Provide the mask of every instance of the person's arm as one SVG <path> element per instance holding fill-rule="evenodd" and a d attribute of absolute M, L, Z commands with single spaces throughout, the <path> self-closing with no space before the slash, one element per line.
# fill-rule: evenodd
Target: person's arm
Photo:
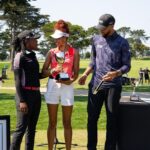
<path fill-rule="evenodd" d="M 129 48 L 129 44 L 127 40 L 126 39 L 122 45 L 122 50 L 121 48 L 122 52 L 122 67 L 118 70 L 120 70 L 122 74 L 124 74 L 130 71 L 131 65 L 131 57 Z"/>
<path fill-rule="evenodd" d="M 72 83 L 73 82 L 78 78 L 79 72 L 79 64 L 80 58 L 79 53 L 76 49 L 75 51 L 74 60 L 73 67 L 73 71 L 74 75 L 73 73 Z"/>
<path fill-rule="evenodd" d="M 44 78 L 50 76 L 55 72 L 57 72 L 57 73 L 61 72 L 62 68 L 61 70 L 61 66 L 58 65 L 54 68 L 53 69 L 49 68 L 51 61 L 51 54 L 50 50 L 47 54 L 44 64 L 42 70 L 42 77 Z"/>
<path fill-rule="evenodd" d="M 20 101 L 19 105 L 20 109 L 21 112 L 26 113 L 28 112 L 28 107 L 26 102 L 26 98 L 25 98 L 23 89 L 21 81 L 22 81 L 22 69 L 23 69 L 22 67 L 23 63 L 24 63 L 22 58 L 19 57 L 15 59 L 14 62 L 14 73 L 15 81 L 16 91 L 18 95 Z"/>
<path fill-rule="evenodd" d="M 14 71 L 15 83 L 16 91 L 19 97 L 20 102 L 25 102 L 26 100 L 24 96 L 23 88 L 22 85 L 21 80 L 22 82 L 22 74 L 23 64 L 24 63 L 23 60 L 22 56 L 21 59 L 18 55 L 14 60 Z"/>
<path fill-rule="evenodd" d="M 16 91 L 19 97 L 20 102 L 26 102 L 26 100 L 24 96 L 23 88 L 21 82 L 22 70 L 20 69 L 14 69 L 15 83 Z"/>
<path fill-rule="evenodd" d="M 50 76 L 52 72 L 51 71 L 49 68 L 50 62 L 51 62 L 50 55 L 51 57 L 50 51 L 49 51 L 46 56 L 45 62 L 44 62 L 42 70 L 42 77 L 46 77 Z"/>
<path fill-rule="evenodd" d="M 80 85 L 84 85 L 86 81 L 88 75 L 92 72 L 93 72 L 93 68 L 89 66 L 89 67 L 86 68 L 86 69 L 79 79 L 78 82 Z"/>
<path fill-rule="evenodd" d="M 89 74 L 93 72 L 96 62 L 96 52 L 94 44 L 92 44 L 91 55 L 91 57 L 89 65 L 79 79 L 78 82 L 80 85 L 84 85 L 87 77 Z"/>
<path fill-rule="evenodd" d="M 39 79 L 43 79 L 47 77 L 44 77 L 42 73 L 39 73 Z"/>
<path fill-rule="evenodd" d="M 91 73 L 91 71 L 90 72 L 88 70 L 94 70 L 94 68 L 96 64 L 96 49 L 95 48 L 94 42 L 92 38 L 92 49 L 91 49 L 91 58 L 90 58 L 90 62 L 88 68 L 86 69 L 87 71 L 84 72 L 84 73 L 88 73 L 88 74 Z M 90 68 L 88 69 L 88 68 Z M 88 73 L 89 72 L 89 73 Z"/>

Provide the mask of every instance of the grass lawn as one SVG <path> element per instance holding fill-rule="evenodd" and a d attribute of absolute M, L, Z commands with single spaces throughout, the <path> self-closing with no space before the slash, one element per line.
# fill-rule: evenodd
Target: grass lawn
<path fill-rule="evenodd" d="M 0 114 L 3 115 L 7 115 L 7 114 L 11 116 L 11 129 L 12 131 L 15 127 L 16 119 L 16 113 L 14 97 L 14 90 L 1 90 L 0 93 Z M 76 96 L 75 98 L 75 102 L 72 120 L 74 130 L 75 129 L 86 129 L 87 119 L 86 106 L 87 101 L 87 97 Z M 48 117 L 47 112 L 47 108 L 43 97 L 42 99 L 42 106 L 39 121 L 37 128 L 37 129 L 41 130 L 45 130 L 47 127 Z M 129 73 L 129 77 L 138 77 L 138 70 L 140 67 L 144 68 L 150 64 L 150 60 L 132 60 L 132 68 L 130 72 Z M 5 87 L 10 87 L 14 86 L 13 74 L 9 69 L 7 70 L 8 78 L 3 85 Z M 99 129 L 105 129 L 105 110 L 103 107 L 102 112 L 102 113 L 99 125 Z M 80 75 L 81 75 L 87 66 L 89 61 L 90 60 L 81 60 L 80 65 Z M 144 85 L 145 86 L 141 86 L 137 87 L 136 91 L 143 92 L 150 92 L 150 86 Z M 61 114 L 61 107 L 59 108 L 58 119 L 58 129 L 62 129 Z M 75 89 L 87 89 L 87 85 L 90 79 L 90 76 L 89 76 L 85 86 L 79 86 L 76 81 L 75 85 Z M 6 62 L 0 62 L 0 69 L 6 65 L 10 68 L 10 63 Z M 133 87 L 129 86 L 124 86 L 123 89 L 125 91 L 131 91 Z M 41 83 L 45 88 L 45 85 L 47 81 L 47 79 L 45 79 L 41 81 Z M 42 64 L 43 64 L 41 61 L 40 65 L 42 68 Z"/>
<path fill-rule="evenodd" d="M 73 143 L 77 144 L 79 145 L 74 147 L 71 149 L 84 150 L 86 149 L 87 136 L 86 134 L 87 122 L 87 97 L 85 96 L 75 96 L 75 102 L 72 119 L 72 125 L 74 130 L 73 139 Z M 16 122 L 16 113 L 15 102 L 14 98 L 15 92 L 14 90 L 4 90 L 0 89 L 0 115 L 10 115 L 11 119 L 11 132 L 13 132 L 15 128 Z M 44 97 L 42 95 L 42 105 L 38 123 L 37 126 L 37 133 L 35 141 L 35 145 L 36 145 L 35 149 L 38 150 L 47 150 L 47 146 L 40 147 L 39 144 L 47 143 L 46 136 L 46 132 L 48 121 L 48 117 L 46 104 L 44 100 Z M 101 116 L 99 120 L 98 126 L 100 137 L 98 147 L 99 150 L 103 150 L 103 148 L 105 137 L 106 116 L 104 106 L 102 109 Z M 128 74 L 128 77 L 133 77 L 138 78 L 138 71 L 140 67 L 145 68 L 150 64 L 150 60 L 132 60 L 132 66 L 131 70 Z M 0 62 L 0 71 L 4 65 L 8 65 L 9 69 L 7 69 L 7 73 L 8 77 L 3 85 L 3 87 L 13 87 L 14 85 L 14 79 L 13 72 L 10 71 L 10 63 L 8 62 Z M 60 141 L 64 141 L 63 134 L 62 118 L 61 107 L 59 107 L 58 118 L 58 132 L 57 134 Z M 83 73 L 85 69 L 88 65 L 89 60 L 81 60 L 80 64 L 80 68 L 79 77 Z M 137 87 L 136 91 L 143 92 L 150 92 L 150 86 L 145 84 L 142 86 Z M 85 86 L 79 86 L 76 80 L 75 84 L 75 89 L 87 89 L 88 85 L 89 80 L 90 82 L 91 74 L 88 78 Z M 132 87 L 130 86 L 124 86 L 122 91 L 132 91 Z M 47 79 L 42 79 L 41 82 L 42 87 L 46 87 L 45 86 L 47 82 Z M 58 149 L 65 149 L 64 145 L 60 145 Z M 40 62 L 40 67 L 42 67 L 43 63 L 44 62 Z M 22 150 L 24 146 L 25 145 L 22 145 Z"/>
<path fill-rule="evenodd" d="M 73 134 L 73 144 L 79 144 L 76 146 L 72 146 L 72 149 L 77 150 L 86 150 L 87 136 L 86 127 L 87 129 L 87 114 L 86 109 L 87 101 L 87 97 L 76 96 L 75 98 L 75 102 L 73 114 L 72 118 Z M 16 111 L 14 97 L 14 90 L 1 90 L 0 93 L 0 115 L 10 115 L 11 119 L 11 133 L 15 130 L 16 120 Z M 42 105 L 39 120 L 37 126 L 37 130 L 35 140 L 35 149 L 38 150 L 47 150 L 47 145 L 41 146 L 37 146 L 39 145 L 47 143 L 47 137 L 46 133 L 48 121 L 47 107 L 42 96 Z M 104 108 L 102 109 L 101 118 L 98 123 L 99 131 L 99 141 L 98 146 L 99 150 L 103 150 L 103 147 L 105 139 L 105 125 L 106 119 L 105 110 Z M 64 142 L 63 131 L 62 122 L 62 118 L 61 107 L 59 107 L 58 117 L 57 136 L 59 140 L 59 141 Z M 57 148 L 60 149 L 65 149 L 64 145 L 58 145 Z M 24 138 L 22 144 L 22 149 L 24 149 Z"/>
<path fill-rule="evenodd" d="M 87 150 L 86 146 L 87 144 L 87 131 L 85 129 L 79 130 L 81 129 L 76 129 L 74 130 L 73 131 L 72 146 L 72 150 Z M 47 150 L 47 146 L 46 131 L 44 130 L 37 130 L 36 136 L 35 139 L 35 150 Z M 97 149 L 100 150 L 104 150 L 105 135 L 105 131 L 101 130 L 99 130 L 98 133 L 99 137 L 98 135 L 98 142 Z M 57 130 L 57 135 L 59 142 L 64 142 L 63 131 L 64 130 Z M 61 150 L 65 150 L 65 145 L 63 144 L 58 144 L 57 147 L 57 149 Z M 21 149 L 24 149 L 24 140 L 23 138 L 22 147 Z"/>
<path fill-rule="evenodd" d="M 87 108 L 86 110 L 87 104 L 87 97 L 82 96 L 75 96 L 75 102 L 72 119 L 72 125 L 74 129 L 86 129 L 87 125 Z M 11 119 L 11 129 L 12 131 L 15 129 L 16 121 L 16 112 L 14 96 L 14 92 L 13 90 L 7 91 L 6 90 L 2 90 L 0 94 L 0 115 L 10 115 Z M 46 104 L 43 97 L 42 98 L 42 105 L 39 119 L 37 127 L 38 130 L 47 130 L 48 116 Z M 105 109 L 103 108 L 102 110 L 101 117 L 99 125 L 99 129 L 105 129 L 105 125 L 106 120 Z M 62 123 L 62 116 L 61 107 L 59 107 L 58 118 L 58 129 L 62 129 L 63 128 Z"/>
<path fill-rule="evenodd" d="M 138 78 L 138 71 L 140 67 L 144 69 L 144 68 L 148 67 L 150 63 L 150 59 L 142 60 L 138 60 L 132 59 L 132 66 L 130 72 L 128 73 L 128 77 L 133 77 Z M 4 65 L 8 65 L 9 69 L 7 69 L 7 71 L 8 79 L 6 79 L 4 84 L 2 85 L 5 87 L 10 87 L 14 86 L 14 80 L 13 73 L 14 72 L 10 71 L 10 63 L 8 62 L 0 62 L 0 71 L 3 66 L 4 68 Z M 80 62 L 80 66 L 79 77 L 81 76 L 87 66 L 88 66 L 89 60 L 81 60 Z M 78 85 L 78 81 L 77 80 L 74 84 L 75 89 L 86 89 L 88 88 L 88 84 L 91 78 L 91 75 L 89 75 L 87 79 L 86 84 L 84 86 Z M 144 91 L 145 89 L 145 92 L 149 92 L 150 91 L 150 87 L 145 84 L 141 87 L 143 88 L 138 87 L 137 90 L 138 91 Z M 45 87 L 47 82 L 48 78 L 44 79 L 42 79 L 41 82 L 41 87 Z M 129 86 L 124 86 L 123 90 L 126 91 L 131 91 L 131 87 Z M 40 62 L 40 68 L 42 68 L 43 62 Z"/>

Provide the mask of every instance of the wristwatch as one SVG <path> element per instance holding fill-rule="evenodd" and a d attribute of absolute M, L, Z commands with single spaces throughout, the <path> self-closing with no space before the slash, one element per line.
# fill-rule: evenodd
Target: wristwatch
<path fill-rule="evenodd" d="M 121 70 L 117 70 L 116 73 L 116 75 L 117 77 L 122 75 L 122 74 Z"/>

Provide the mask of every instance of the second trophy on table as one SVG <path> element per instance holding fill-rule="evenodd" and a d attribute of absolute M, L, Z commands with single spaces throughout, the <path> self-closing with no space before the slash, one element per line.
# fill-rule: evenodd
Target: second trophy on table
<path fill-rule="evenodd" d="M 130 97 L 130 101 L 137 101 L 137 102 L 142 100 L 140 99 L 139 95 L 136 94 L 135 90 L 139 83 L 140 82 L 136 79 L 132 81 L 131 84 L 133 88 L 133 91 L 131 96 Z"/>

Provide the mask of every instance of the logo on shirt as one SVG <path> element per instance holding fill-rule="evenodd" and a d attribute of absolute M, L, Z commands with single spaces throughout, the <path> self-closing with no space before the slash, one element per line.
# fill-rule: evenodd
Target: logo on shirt
<path fill-rule="evenodd" d="M 95 46 L 97 47 L 95 48 L 102 48 L 104 46 L 99 44 Z"/>
<path fill-rule="evenodd" d="M 28 58 L 26 58 L 27 63 L 28 62 L 32 62 L 32 59 Z"/>

